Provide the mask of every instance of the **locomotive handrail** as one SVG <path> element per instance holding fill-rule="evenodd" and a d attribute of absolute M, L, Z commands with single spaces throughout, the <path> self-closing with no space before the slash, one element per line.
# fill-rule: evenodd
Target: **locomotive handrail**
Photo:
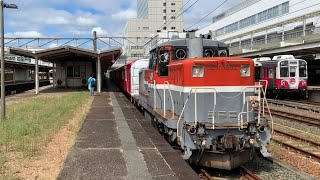
<path fill-rule="evenodd" d="M 271 133 L 274 133 L 274 127 L 273 129 L 274 124 L 272 115 L 266 98 L 266 93 L 268 85 L 268 81 L 266 80 L 259 80 L 259 84 L 261 87 L 260 83 L 261 85 L 261 82 L 265 82 L 266 84 L 266 85 L 262 92 L 263 92 L 263 116 L 265 116 L 264 109 L 264 104 L 265 102 L 268 110 L 268 111 L 271 121 Z M 259 110 L 258 113 L 258 118 L 261 112 L 261 110 Z M 263 89 L 263 86 L 262 87 Z M 259 97 L 260 99 L 260 96 Z M 259 102 L 260 104 L 260 101 Z"/>
<path fill-rule="evenodd" d="M 156 111 L 156 80 L 154 80 L 154 111 Z"/>
<path fill-rule="evenodd" d="M 172 119 L 174 119 L 174 103 L 171 91 L 170 84 L 168 81 L 164 81 L 164 84 L 167 84 L 169 89 L 169 94 L 171 99 L 172 107 Z M 164 88 L 164 104 L 165 102 L 165 95 L 166 93 L 165 92 L 166 88 Z M 165 110 L 164 112 L 164 117 L 165 115 Z M 166 87 L 165 85 L 164 87 Z"/>
<path fill-rule="evenodd" d="M 219 94 L 219 92 L 217 92 L 215 88 L 211 88 L 212 87 L 208 88 L 192 88 L 189 93 L 185 102 L 182 110 L 179 117 L 177 124 L 177 136 L 179 139 L 179 125 L 183 114 L 187 103 L 188 103 L 190 96 L 195 89 L 195 124 L 197 124 L 197 115 L 196 98 L 197 90 L 201 89 L 206 90 L 213 90 L 214 92 L 214 104 L 213 111 L 212 124 L 213 124 L 212 128 L 214 129 L 214 120 L 215 122 L 214 112 L 216 104 L 216 94 Z M 249 89 L 259 88 L 259 92 L 263 86 L 259 85 L 260 86 L 247 86 L 243 89 L 244 90 L 237 95 L 232 97 L 221 96 L 227 98 L 234 98 L 240 95 L 241 94 L 245 93 L 246 90 Z M 247 113 L 249 112 L 249 108 L 247 103 Z M 238 115 L 243 114 L 243 112 L 242 112 Z M 240 124 L 241 127 L 241 122 L 238 121 Z M 263 92 L 265 96 L 266 93 L 264 92 Z M 246 100 L 244 99 L 243 101 L 245 102 Z M 272 123 L 273 125 L 273 121 L 272 119 Z M 263 98 L 267 99 L 265 97 Z M 260 105 L 259 106 L 260 108 Z M 270 115 L 271 117 L 271 114 Z M 260 122 L 260 119 L 259 120 Z M 243 125 L 243 122 L 242 123 Z M 273 127 L 272 128 L 273 130 Z"/>

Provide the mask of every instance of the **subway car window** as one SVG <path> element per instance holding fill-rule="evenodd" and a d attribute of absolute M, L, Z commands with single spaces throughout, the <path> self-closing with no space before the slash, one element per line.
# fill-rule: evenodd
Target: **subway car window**
<path fill-rule="evenodd" d="M 296 67 L 290 67 L 290 77 L 295 77 L 296 73 Z"/>
<path fill-rule="evenodd" d="M 280 77 L 288 77 L 289 76 L 288 71 L 288 67 L 281 67 L 280 70 Z"/>
<path fill-rule="evenodd" d="M 307 77 L 307 71 L 305 66 L 300 66 L 299 69 L 299 76 L 302 77 Z"/>

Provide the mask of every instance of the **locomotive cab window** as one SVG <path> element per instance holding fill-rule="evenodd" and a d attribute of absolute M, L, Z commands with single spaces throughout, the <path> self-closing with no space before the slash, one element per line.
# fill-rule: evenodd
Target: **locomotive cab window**
<path fill-rule="evenodd" d="M 255 80 L 258 80 L 256 81 L 260 80 L 261 76 L 261 67 L 255 67 Z"/>
<path fill-rule="evenodd" d="M 154 51 L 153 49 L 150 53 L 149 64 L 149 69 L 151 70 L 155 70 L 156 68 L 156 62 L 157 58 L 156 53 L 157 55 L 156 50 L 155 48 Z"/>
<path fill-rule="evenodd" d="M 168 76 L 168 66 L 170 57 L 170 53 L 169 50 L 160 50 L 158 58 L 158 72 L 159 76 Z"/>

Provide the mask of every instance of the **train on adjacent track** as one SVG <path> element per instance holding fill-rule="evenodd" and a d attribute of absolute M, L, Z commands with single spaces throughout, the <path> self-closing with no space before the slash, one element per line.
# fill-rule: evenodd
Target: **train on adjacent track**
<path fill-rule="evenodd" d="M 183 158 L 193 164 L 204 166 L 230 170 L 235 168 L 253 159 L 258 149 L 263 156 L 271 156 L 266 147 L 271 138 L 270 123 L 263 115 L 262 103 L 264 98 L 262 85 L 256 85 L 254 72 L 255 66 L 253 60 L 248 58 L 228 57 L 229 53 L 227 44 L 210 39 L 198 38 L 188 38 L 184 39 L 175 39 L 161 44 L 151 50 L 149 59 L 136 60 L 110 72 L 110 77 L 130 98 L 134 103 L 144 111 L 145 117 L 153 122 L 169 143 L 180 147 L 183 152 Z"/>
<path fill-rule="evenodd" d="M 308 98 L 307 83 L 308 79 L 307 70 L 307 64 L 306 60 L 293 58 L 295 57 L 291 55 L 279 55 L 272 58 L 267 57 L 255 58 L 255 78 L 257 82 L 261 79 L 265 81 L 263 85 L 267 87 L 267 93 L 269 97 L 276 98 Z"/>

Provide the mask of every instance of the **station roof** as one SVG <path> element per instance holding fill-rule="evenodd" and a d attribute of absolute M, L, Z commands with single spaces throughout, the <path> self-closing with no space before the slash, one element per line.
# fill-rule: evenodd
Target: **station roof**
<path fill-rule="evenodd" d="M 87 59 L 94 59 L 100 57 L 102 65 L 106 65 L 111 66 L 120 56 L 122 52 L 121 48 L 110 49 L 108 50 L 94 52 L 96 51 L 76 47 L 70 46 L 60 46 L 62 47 L 51 48 L 37 51 L 20 48 L 9 47 L 9 53 L 21 56 L 33 58 L 37 58 L 40 60 L 50 62 L 62 61 L 66 60 Z"/>

